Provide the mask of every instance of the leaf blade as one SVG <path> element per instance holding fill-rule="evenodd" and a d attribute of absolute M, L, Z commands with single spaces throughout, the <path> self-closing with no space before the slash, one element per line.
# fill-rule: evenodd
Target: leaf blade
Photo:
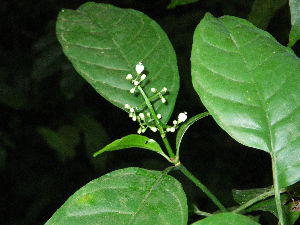
<path fill-rule="evenodd" d="M 208 13 L 197 27 L 194 36 L 192 55 L 192 75 L 194 87 L 206 107 L 220 127 L 236 140 L 242 144 L 265 151 L 276 156 L 279 182 L 281 188 L 295 183 L 300 180 L 300 174 L 296 172 L 300 170 L 300 162 L 297 157 L 297 149 L 300 145 L 300 122 L 299 109 L 300 77 L 296 74 L 300 74 L 300 64 L 299 60 L 290 49 L 281 45 L 268 33 L 257 28 L 245 20 L 229 16 L 225 16 L 217 19 Z"/>
<path fill-rule="evenodd" d="M 151 94 L 150 88 L 153 87 L 160 89 L 164 87 L 168 87 L 169 93 L 167 96 L 168 107 L 166 107 L 158 101 L 154 103 L 154 108 L 163 116 L 162 120 L 165 124 L 170 117 L 174 107 L 179 87 L 179 79 L 176 56 L 173 48 L 165 32 L 151 19 L 147 16 L 137 11 L 129 9 L 121 9 L 110 5 L 88 2 L 79 7 L 77 10 L 64 10 L 59 14 L 56 28 L 58 38 L 63 48 L 64 53 L 69 59 L 79 74 L 85 78 L 94 88 L 97 92 L 113 104 L 118 107 L 124 110 L 124 105 L 129 104 L 134 107 L 141 105 L 144 101 L 141 95 L 133 95 L 128 92 L 132 88 L 132 84 L 125 78 L 128 73 L 135 73 L 134 69 L 136 64 L 141 61 L 144 63 L 147 74 L 147 78 L 151 83 L 151 87 L 146 83 L 144 83 L 145 93 L 150 96 Z M 158 58 L 164 58 L 164 63 L 158 60 Z"/>
<path fill-rule="evenodd" d="M 294 46 L 296 42 L 300 39 L 300 2 L 296 0 L 289 0 L 289 3 L 291 15 L 291 26 L 292 24 L 291 30 L 289 34 L 289 41 L 288 46 L 290 47 Z"/>
<path fill-rule="evenodd" d="M 95 157 L 105 152 L 109 151 L 113 151 L 120 150 L 128 148 L 140 148 L 150 150 L 155 152 L 161 155 L 165 158 L 169 160 L 168 156 L 166 156 L 160 146 L 156 141 L 145 136 L 135 134 L 131 134 L 124 137 L 120 139 L 118 139 L 107 145 L 99 151 L 95 152 L 93 156 Z"/>
<path fill-rule="evenodd" d="M 248 217 L 243 215 L 231 213 L 227 212 L 229 213 L 221 213 L 210 216 L 204 219 L 198 221 L 192 224 L 193 225 L 230 225 L 234 224 L 243 225 L 258 225 L 260 224 L 252 220 Z"/>
<path fill-rule="evenodd" d="M 103 224 L 110 225 L 121 224 L 164 224 L 185 225 L 187 222 L 187 208 L 186 197 L 181 185 L 176 179 L 159 171 L 154 171 L 137 168 L 128 168 L 119 170 L 112 172 L 92 181 L 80 189 L 67 200 L 62 207 L 57 210 L 52 217 L 48 220 L 46 224 L 99 224 L 99 220 Z"/>

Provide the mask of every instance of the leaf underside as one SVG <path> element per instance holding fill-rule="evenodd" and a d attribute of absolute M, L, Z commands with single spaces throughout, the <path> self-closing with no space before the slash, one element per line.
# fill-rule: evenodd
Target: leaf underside
<path fill-rule="evenodd" d="M 52 217 L 47 221 L 46 225 L 94 224 L 113 225 L 142 225 L 164 224 L 177 225 L 187 225 L 187 206 L 186 197 L 181 185 L 176 179 L 159 171 L 154 171 L 137 168 L 127 168 L 112 172 L 92 181 L 80 189 L 67 200 L 62 207 L 58 209 Z"/>
<path fill-rule="evenodd" d="M 300 61 L 290 49 L 281 45 L 268 33 L 257 28 L 248 21 L 227 15 L 218 19 L 207 13 L 204 18 L 197 27 L 195 32 L 191 59 L 192 63 L 192 78 L 193 84 L 203 103 L 218 124 L 222 128 L 237 141 L 247 146 L 263 150 L 271 154 L 277 165 L 279 183 L 280 187 L 285 187 L 293 184 L 300 180 L 300 88 Z"/>
<path fill-rule="evenodd" d="M 125 78 L 128 73 L 135 74 L 135 65 L 141 61 L 145 66 L 145 73 L 148 75 L 146 80 L 142 84 L 147 95 L 151 95 L 150 87 L 154 87 L 159 90 L 164 87 L 168 87 L 167 106 L 157 101 L 154 103 L 154 107 L 158 113 L 162 114 L 162 120 L 165 124 L 170 117 L 174 107 L 179 87 L 179 79 L 176 56 L 173 48 L 167 36 L 157 23 L 144 14 L 140 12 L 130 9 L 122 9 L 106 4 L 99 4 L 92 2 L 87 2 L 81 6 L 76 10 L 62 10 L 59 14 L 56 26 L 57 36 L 65 54 L 72 63 L 78 73 L 83 77 L 94 87 L 97 92 L 113 104 L 118 107 L 124 110 L 124 105 L 129 104 L 135 107 L 139 106 L 145 102 L 140 94 L 133 95 L 128 91 L 134 86 Z"/>

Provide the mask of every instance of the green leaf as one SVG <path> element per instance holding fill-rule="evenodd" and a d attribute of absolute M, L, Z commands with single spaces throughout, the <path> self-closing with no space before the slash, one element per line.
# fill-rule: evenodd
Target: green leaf
<path fill-rule="evenodd" d="M 268 152 L 273 157 L 274 168 L 276 168 L 279 187 L 285 187 L 293 184 L 300 180 L 300 162 L 299 158 L 300 138 L 300 106 L 299 102 L 300 96 L 300 61 L 290 49 L 281 45 L 268 33 L 257 28 L 248 21 L 227 15 L 218 19 L 207 13 L 204 18 L 197 27 L 195 32 L 191 59 L 192 63 L 192 79 L 194 87 L 204 104 L 219 126 L 225 130 L 229 135 L 242 144 Z"/>
<path fill-rule="evenodd" d="M 154 171 L 137 168 L 127 168 L 112 172 L 92 181 L 73 194 L 54 214 L 47 222 L 46 225 L 59 224 L 67 225 L 80 224 L 88 224 L 123 225 L 142 225 L 164 224 L 177 225 L 186 225 L 188 212 L 186 197 L 181 185 L 176 179 L 160 171 Z"/>
<path fill-rule="evenodd" d="M 107 157 L 104 156 L 96 158 L 92 156 L 94 152 L 98 149 L 104 147 L 108 142 L 109 144 L 109 138 L 107 133 L 103 126 L 92 116 L 87 113 L 81 112 L 76 120 L 77 125 L 83 133 L 84 137 L 84 141 L 86 149 L 87 157 L 90 159 L 93 166 L 99 170 L 102 170 L 106 168 L 106 165 Z"/>
<path fill-rule="evenodd" d="M 57 32 L 57 36 L 63 48 L 64 53 L 69 59 L 79 74 L 85 78 L 95 89 L 101 95 L 113 104 L 124 110 L 124 105 L 127 104 L 136 107 L 144 103 L 143 97 L 139 94 L 135 95 L 128 93 L 133 84 L 124 78 L 129 73 L 135 74 L 135 65 L 142 60 L 148 78 L 143 83 L 145 92 L 148 96 L 152 95 L 150 90 L 153 86 L 159 90 L 164 87 L 168 87 L 167 106 L 158 101 L 153 104 L 158 113 L 162 114 L 162 120 L 165 124 L 170 117 L 174 107 L 179 87 L 179 80 L 176 56 L 173 48 L 167 36 L 157 23 L 142 13 L 131 9 L 123 9 L 115 7 L 111 5 L 88 2 L 79 7 L 77 10 L 62 10 L 59 14 L 56 28 Z"/>
<path fill-rule="evenodd" d="M 234 190 L 232 191 L 234 200 L 241 205 L 254 198 L 267 192 L 273 191 L 272 190 L 272 188 L 256 188 L 258 189 L 238 190 Z M 259 211 L 264 211 L 272 213 L 274 216 L 278 217 L 275 199 L 274 196 L 273 196 L 260 201 L 259 201 L 255 203 L 249 207 L 245 209 L 245 212 L 250 213 L 250 212 Z M 292 212 L 291 210 L 292 206 L 292 202 L 289 204 L 284 204 L 283 208 L 285 212 L 286 218 L 288 220 L 288 224 L 294 224 L 299 217 L 300 216 L 300 212 Z M 286 202 L 287 202 L 289 198 L 289 194 L 281 194 L 281 202 L 285 203 Z"/>
<path fill-rule="evenodd" d="M 248 16 L 248 20 L 260 28 L 265 29 L 267 28 L 270 21 L 277 11 L 287 3 L 287 0 L 255 0 L 252 6 L 251 12 Z"/>
<path fill-rule="evenodd" d="M 288 46 L 291 47 L 300 39 L 300 1 L 298 0 L 289 0 L 289 3 L 291 15 L 291 26 L 292 24 L 291 30 L 289 36 L 289 42 Z"/>
<path fill-rule="evenodd" d="M 174 8 L 178 6 L 185 5 L 197 2 L 200 0 L 171 0 L 171 1 L 167 7 L 169 9 L 170 9 Z"/>
<path fill-rule="evenodd" d="M 216 214 L 208 217 L 204 219 L 198 221 L 192 224 L 195 225 L 258 225 L 260 224 L 250 219 L 249 217 L 242 215 L 231 213 L 219 213 L 221 214 Z"/>
<path fill-rule="evenodd" d="M 135 134 L 131 134 L 120 139 L 118 139 L 111 143 L 95 153 L 94 152 L 94 157 L 105 152 L 109 151 L 113 151 L 120 150 L 128 148 L 140 148 L 150 150 L 155 152 L 161 155 L 165 158 L 169 160 L 168 156 L 166 156 L 158 143 L 154 140 L 144 136 Z"/>
<path fill-rule="evenodd" d="M 65 160 L 73 158 L 75 154 L 75 148 L 79 143 L 80 139 L 79 138 L 79 133 L 77 128 L 76 127 L 65 125 L 67 126 L 63 126 L 57 131 L 47 128 L 38 128 L 38 132 L 44 139 L 50 147 L 56 151 L 61 161 L 65 161 Z"/>
<path fill-rule="evenodd" d="M 209 113 L 208 112 L 204 112 L 192 117 L 180 127 L 177 133 L 176 140 L 176 148 L 177 154 L 176 154 L 178 157 L 179 153 L 180 147 L 182 139 L 185 133 L 189 128 L 192 125 L 197 121 L 209 115 Z"/>

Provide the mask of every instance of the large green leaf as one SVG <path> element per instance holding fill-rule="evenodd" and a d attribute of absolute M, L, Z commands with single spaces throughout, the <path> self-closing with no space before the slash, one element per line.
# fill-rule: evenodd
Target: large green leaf
<path fill-rule="evenodd" d="M 132 84 L 125 78 L 128 73 L 135 73 L 135 65 L 142 60 L 147 74 L 147 79 L 144 83 L 144 89 L 147 95 L 152 95 L 150 90 L 153 86 L 159 90 L 164 87 L 168 87 L 168 95 L 166 96 L 168 103 L 167 107 L 159 101 L 154 102 L 154 107 L 162 116 L 162 120 L 165 124 L 170 117 L 173 110 L 179 86 L 179 80 L 176 56 L 173 48 L 167 36 L 157 23 L 142 13 L 131 9 L 121 9 L 110 5 L 88 2 L 79 7 L 77 10 L 62 10 L 59 14 L 56 27 L 57 31 L 57 35 L 65 53 L 79 74 L 85 78 L 96 90 L 100 94 L 109 101 L 123 110 L 126 103 L 132 106 L 140 106 L 144 101 L 141 95 L 133 95 L 128 92 L 132 88 Z"/>
<path fill-rule="evenodd" d="M 55 213 L 45 225 L 50 225 L 54 224 L 59 225 L 91 224 L 106 225 L 151 225 L 155 224 L 164 225 L 187 225 L 187 214 L 188 214 L 186 197 L 181 185 L 176 179 L 160 171 L 154 171 L 137 168 L 127 168 L 112 172 L 92 181 L 80 189 L 67 200 Z"/>
<path fill-rule="evenodd" d="M 156 141 L 145 136 L 135 134 L 131 134 L 120 139 L 118 139 L 111 143 L 107 145 L 103 148 L 95 153 L 94 152 L 94 157 L 108 151 L 113 151 L 120 150 L 128 148 L 140 148 L 150 150 L 155 152 L 161 155 L 167 159 L 169 158 L 164 154 L 164 153 L 160 146 Z"/>
<path fill-rule="evenodd" d="M 260 224 L 250 219 L 249 217 L 242 215 L 231 213 L 220 213 L 206 218 L 193 223 L 193 225 L 258 225 Z"/>
<path fill-rule="evenodd" d="M 291 26 L 292 24 L 291 30 L 289 36 L 289 44 L 288 44 L 291 48 L 300 38 L 300 1 L 298 0 L 289 0 L 289 3 L 291 15 Z"/>
<path fill-rule="evenodd" d="M 255 25 L 263 29 L 267 28 L 270 21 L 276 12 L 283 6 L 287 3 L 287 0 L 255 0 L 252 6 L 251 12 L 248 16 L 248 20 L 251 22 Z"/>
<path fill-rule="evenodd" d="M 192 63 L 192 76 L 193 84 L 203 103 L 218 124 L 230 135 L 239 142 L 247 146 L 263 150 L 271 154 L 275 166 L 280 187 L 286 187 L 300 180 L 300 160 L 299 156 L 300 138 L 300 61 L 290 49 L 281 45 L 268 33 L 257 28 L 248 21 L 227 15 L 218 19 L 207 13 L 204 18 L 197 27 L 195 32 L 191 59 Z"/>

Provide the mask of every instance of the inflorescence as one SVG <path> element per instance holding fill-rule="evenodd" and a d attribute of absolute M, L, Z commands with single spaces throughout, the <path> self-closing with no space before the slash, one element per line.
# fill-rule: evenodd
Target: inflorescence
<path fill-rule="evenodd" d="M 153 115 L 149 112 L 145 113 L 141 112 L 137 107 L 134 107 L 126 103 L 124 106 L 127 112 L 129 112 L 129 116 L 133 121 L 137 121 L 140 126 L 137 132 L 140 134 L 145 132 L 148 128 L 155 133 L 158 129 L 155 120 L 155 115 Z M 147 76 L 144 72 L 144 66 L 141 61 L 135 66 L 136 74 L 137 75 L 127 74 L 126 79 L 131 82 L 133 86 L 130 90 L 130 94 L 135 94 L 138 90 L 139 86 L 141 89 L 141 83 L 145 80 Z M 174 120 L 172 126 L 165 126 L 163 132 L 174 132 L 179 126 L 179 124 L 184 122 L 187 118 L 187 113 L 186 112 L 178 114 L 178 120 Z M 154 94 L 148 99 L 160 99 L 161 103 L 166 104 L 167 101 L 164 95 L 168 92 L 168 88 L 164 87 L 159 91 L 153 87 L 149 90 Z M 156 114 L 156 118 L 159 120 L 163 117 L 160 113 Z"/>

